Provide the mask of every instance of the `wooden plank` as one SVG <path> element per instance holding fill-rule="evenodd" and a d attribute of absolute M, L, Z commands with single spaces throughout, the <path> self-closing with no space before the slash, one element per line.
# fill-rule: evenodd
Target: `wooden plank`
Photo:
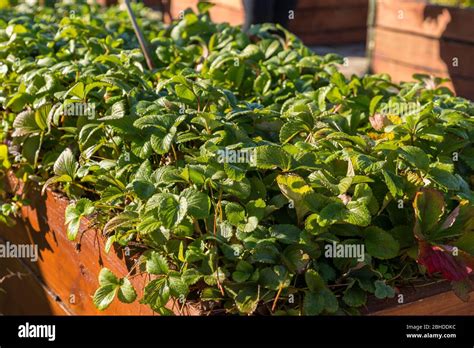
<path fill-rule="evenodd" d="M 437 71 L 429 70 L 425 68 L 417 66 L 404 64 L 393 59 L 391 59 L 374 55 L 371 68 L 374 73 L 386 73 L 391 76 L 393 81 L 397 82 L 408 81 L 413 81 L 413 74 L 419 73 L 422 74 L 427 74 L 442 77 L 449 77 L 441 71 Z M 453 88 L 452 84 L 448 83 L 448 88 Z"/>
<path fill-rule="evenodd" d="M 446 83 L 445 86 L 451 89 L 458 95 L 469 99 L 474 100 L 474 78 L 467 78 L 455 76 L 450 77 L 444 73 L 439 71 L 429 70 L 423 67 L 405 64 L 406 63 L 399 62 L 393 59 L 389 59 L 375 55 L 372 60 L 371 70 L 375 73 L 386 73 L 390 75 L 395 82 L 406 81 L 413 81 L 413 74 L 418 73 L 450 78 L 452 81 Z"/>
<path fill-rule="evenodd" d="M 428 5 L 424 1 L 408 0 L 379 0 L 378 4 L 373 55 L 372 70 L 377 73 L 389 73 L 395 81 L 412 80 L 412 75 L 416 73 L 422 73 L 449 78 L 453 81 L 446 84 L 459 95 L 470 99 L 474 99 L 474 67 L 471 60 L 474 55 L 474 25 L 465 25 L 474 21 L 474 9 L 465 9 Z"/>
<path fill-rule="evenodd" d="M 378 312 L 372 313 L 372 315 L 378 315 L 382 316 L 391 315 L 403 316 L 412 315 L 444 315 L 448 316 L 461 315 L 474 315 L 474 296 L 471 295 L 470 301 L 466 303 L 461 300 L 451 291 L 447 292 L 419 300 L 415 302 L 407 304 L 403 304 L 396 307 L 386 309 Z"/>
<path fill-rule="evenodd" d="M 298 0 L 297 7 L 298 9 L 319 8 L 324 8 L 331 7 L 335 8 L 350 7 L 368 7 L 368 0 Z"/>
<path fill-rule="evenodd" d="M 410 32 L 430 37 L 445 38 L 470 42 L 474 42 L 474 9 L 470 8 L 465 9 L 432 5 L 427 5 L 425 1 L 409 0 L 377 0 L 376 22 L 376 26 L 401 31 Z"/>
<path fill-rule="evenodd" d="M 328 31 L 324 31 L 312 33 L 295 33 L 305 44 L 310 45 L 336 45 L 347 44 L 360 43 L 365 41 L 366 35 L 366 29 L 343 30 Z"/>
<path fill-rule="evenodd" d="M 297 5 L 297 10 L 313 9 L 317 8 L 321 9 L 328 8 L 357 7 L 363 7 L 368 8 L 368 0 L 298 0 Z M 216 7 L 225 7 L 239 11 L 243 11 L 244 8 L 242 0 L 214 0 L 210 2 L 215 3 Z M 181 0 L 177 1 L 172 1 L 172 5 L 182 9 L 186 9 L 188 7 L 196 8 L 197 0 Z"/>
<path fill-rule="evenodd" d="M 12 272 L 18 274 L 5 280 L 0 285 L 0 314 L 5 315 L 69 315 L 70 313 L 60 301 L 56 300 L 55 294 L 51 290 L 46 288 L 26 265 L 18 259 L 3 259 L 0 263 L 0 278 Z"/>
<path fill-rule="evenodd" d="M 380 56 L 393 59 L 399 62 L 416 66 L 424 67 L 425 69 L 440 72 L 445 76 L 457 76 L 469 78 L 474 78 L 474 66 L 472 63 L 472 57 L 474 57 L 474 44 L 470 44 L 437 39 L 405 32 L 394 31 L 383 28 L 376 28 L 375 33 L 375 41 L 374 54 Z"/>
<path fill-rule="evenodd" d="M 116 5 L 118 2 L 118 0 L 96 0 L 97 3 L 102 6 L 109 6 Z"/>
<path fill-rule="evenodd" d="M 155 314 L 148 306 L 142 305 L 137 301 L 132 304 L 124 304 L 115 300 L 107 310 L 102 312 L 96 309 L 92 301 L 92 296 L 99 285 L 97 278 L 101 268 L 106 267 L 110 269 L 118 276 L 123 277 L 129 273 L 129 268 L 133 262 L 133 258 L 125 256 L 120 250 L 104 253 L 105 238 L 101 234 L 87 226 L 89 222 L 85 221 L 81 226 L 82 235 L 80 239 L 80 247 L 67 239 L 64 215 L 68 202 L 65 198 L 49 190 L 43 198 L 37 188 L 30 188 L 28 195 L 32 205 L 22 208 L 23 224 L 19 223 L 17 227 L 8 229 L 2 228 L 0 235 L 16 244 L 34 244 L 38 245 L 40 257 L 36 264 L 26 261 L 49 289 L 59 296 L 73 314 L 84 315 L 151 315 Z M 146 280 L 145 275 L 132 276 L 131 281 L 141 299 Z M 190 315 L 199 313 L 190 306 L 185 308 Z M 11 186 L 15 187 L 16 181 L 10 177 Z M 20 184 L 19 192 L 23 191 Z"/>
<path fill-rule="evenodd" d="M 242 0 L 213 0 L 209 2 L 211 2 L 218 6 L 226 7 L 232 9 L 243 10 L 243 4 Z"/>
<path fill-rule="evenodd" d="M 367 13 L 367 7 L 348 8 L 330 7 L 332 8 L 314 9 L 306 11 L 296 11 L 294 20 L 290 20 L 289 23 L 290 30 L 294 31 L 297 33 L 309 33 L 316 34 L 320 32 L 339 30 L 343 31 L 347 29 L 366 29 Z"/>
<path fill-rule="evenodd" d="M 238 10 L 222 6 L 214 6 L 210 11 L 211 19 L 217 22 L 226 22 L 232 25 L 242 25 L 245 20 L 245 15 L 243 10 Z"/>

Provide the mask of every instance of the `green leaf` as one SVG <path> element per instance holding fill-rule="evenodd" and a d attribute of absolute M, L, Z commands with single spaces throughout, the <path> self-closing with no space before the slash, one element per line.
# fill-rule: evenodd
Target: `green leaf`
<path fill-rule="evenodd" d="M 222 299 L 222 295 L 220 291 L 219 290 L 215 288 L 208 287 L 204 289 L 203 289 L 200 296 L 201 301 L 218 301 Z"/>
<path fill-rule="evenodd" d="M 119 285 L 120 283 L 118 278 L 107 268 L 102 268 L 99 274 L 99 278 L 98 278 L 100 286 L 109 285 Z"/>
<path fill-rule="evenodd" d="M 349 288 L 347 288 L 344 292 L 343 300 L 348 306 L 353 307 L 360 307 L 366 304 L 367 298 L 367 293 L 357 285 L 354 285 Z"/>
<path fill-rule="evenodd" d="M 263 146 L 256 147 L 256 166 L 261 169 L 274 169 L 278 167 L 284 171 L 290 170 L 292 162 L 292 159 L 290 155 L 280 147 L 271 145 L 267 145 Z"/>
<path fill-rule="evenodd" d="M 371 221 L 371 216 L 370 212 L 365 204 L 359 201 L 352 201 L 347 204 L 347 211 L 345 214 L 343 221 L 351 224 L 364 227 L 369 225 Z"/>
<path fill-rule="evenodd" d="M 364 227 L 369 225 L 371 221 L 371 216 L 370 212 L 366 206 L 362 202 L 358 201 L 351 201 L 346 206 L 342 203 L 337 202 L 329 204 L 324 208 L 320 212 L 317 216 L 317 220 L 320 226 L 325 227 L 333 224 L 339 222 L 344 222 L 355 225 Z"/>
<path fill-rule="evenodd" d="M 46 131 L 48 127 L 47 120 L 49 114 L 52 108 L 52 104 L 43 104 L 35 113 L 35 121 L 38 126 L 41 130 L 42 131 Z"/>
<path fill-rule="evenodd" d="M 397 240 L 389 233 L 375 226 L 372 226 L 365 229 L 363 233 L 365 239 L 365 243 L 367 251 L 370 255 L 379 259 L 389 259 L 393 258 L 397 256 L 399 252 L 399 244 Z"/>
<path fill-rule="evenodd" d="M 159 205 L 158 209 L 158 213 L 160 220 L 164 227 L 171 228 L 176 225 L 180 223 L 183 219 L 187 211 L 187 202 L 185 197 L 179 198 L 173 195 L 167 194 L 162 196 Z"/>
<path fill-rule="evenodd" d="M 395 289 L 388 285 L 383 281 L 379 280 L 378 279 L 375 283 L 375 296 L 380 299 L 391 298 L 395 297 Z"/>
<path fill-rule="evenodd" d="M 352 198 L 352 200 L 362 203 L 367 206 L 370 211 L 371 215 L 376 215 L 379 210 L 379 205 L 377 200 L 374 196 L 371 188 L 367 183 L 356 184 Z"/>
<path fill-rule="evenodd" d="M 320 219 L 319 214 L 314 213 L 308 216 L 305 221 L 305 230 L 309 232 L 314 235 L 316 235 L 324 233 L 327 231 L 327 227 L 321 227 L 319 223 Z"/>
<path fill-rule="evenodd" d="M 238 226 L 239 230 L 240 230 L 247 233 L 253 232 L 258 226 L 258 220 L 255 216 L 251 216 L 246 219 L 245 223 L 242 224 Z"/>
<path fill-rule="evenodd" d="M 393 197 L 402 197 L 404 194 L 404 185 L 403 181 L 400 177 L 396 175 L 391 172 L 385 170 L 381 170 L 385 180 L 385 184 L 386 184 L 390 192 Z"/>
<path fill-rule="evenodd" d="M 123 283 L 120 287 L 118 293 L 118 298 L 121 302 L 126 303 L 131 303 L 135 301 L 137 296 L 137 294 L 133 286 L 127 278 L 123 278 Z"/>
<path fill-rule="evenodd" d="M 300 238 L 301 230 L 297 227 L 293 225 L 287 224 L 281 224 L 279 225 L 274 225 L 270 227 L 269 231 L 271 236 L 275 238 L 282 243 L 287 244 L 294 244 L 298 242 Z"/>
<path fill-rule="evenodd" d="M 229 179 L 237 181 L 239 181 L 245 178 L 245 171 L 246 170 L 241 167 L 243 165 L 234 164 L 225 162 L 224 165 L 224 170 Z"/>
<path fill-rule="evenodd" d="M 273 41 L 268 45 L 268 46 L 265 51 L 265 59 L 267 59 L 271 57 L 281 46 L 279 41 L 277 40 Z"/>
<path fill-rule="evenodd" d="M 305 253 L 301 245 L 293 244 L 295 245 L 290 245 L 286 247 L 282 255 L 285 266 L 286 265 L 290 272 L 295 273 L 299 273 L 303 271 L 307 265 L 309 261 L 309 255 Z"/>
<path fill-rule="evenodd" d="M 313 214 L 316 218 L 320 226 L 322 227 L 331 225 L 339 221 L 343 221 L 343 220 L 346 215 L 346 206 L 342 203 L 337 202 L 329 204 L 320 211 L 319 214 Z"/>
<path fill-rule="evenodd" d="M 252 314 L 256 310 L 259 300 L 259 295 L 255 288 L 251 287 L 240 290 L 235 298 L 235 303 L 238 310 L 242 313 L 248 314 Z"/>
<path fill-rule="evenodd" d="M 342 179 L 341 180 L 337 186 L 338 186 L 339 190 L 339 194 L 343 194 L 347 192 L 350 188 L 352 186 L 353 178 L 354 177 L 346 177 Z"/>
<path fill-rule="evenodd" d="M 439 192 L 433 189 L 428 189 L 424 188 L 416 194 L 413 204 L 415 212 L 415 225 L 414 229 L 415 235 L 422 237 L 433 231 L 438 224 L 445 210 L 445 204 L 443 195 Z"/>
<path fill-rule="evenodd" d="M 402 146 L 398 150 L 399 156 L 406 161 L 415 169 L 421 170 L 426 172 L 429 168 L 430 161 L 428 155 L 424 151 L 417 147 L 411 146 Z"/>
<path fill-rule="evenodd" d="M 145 287 L 142 302 L 148 304 L 155 310 L 165 306 L 169 300 L 170 296 L 170 290 L 166 279 L 156 279 L 149 282 Z"/>
<path fill-rule="evenodd" d="M 309 269 L 305 274 L 305 280 L 308 287 L 311 292 L 316 292 L 326 288 L 326 284 L 322 277 L 319 274 L 319 273 L 312 269 Z"/>
<path fill-rule="evenodd" d="M 455 245 L 460 249 L 472 255 L 474 255 L 474 234 L 465 233 L 461 238 L 460 238 L 456 241 Z"/>
<path fill-rule="evenodd" d="M 319 89 L 318 99 L 318 103 L 319 109 L 321 112 L 326 111 L 326 98 L 329 92 L 332 90 L 333 86 L 327 86 Z"/>
<path fill-rule="evenodd" d="M 169 270 L 168 262 L 167 262 L 166 258 L 161 255 L 157 252 L 155 251 L 151 251 L 151 252 L 145 255 L 146 265 L 146 269 L 147 273 L 158 275 L 164 275 L 168 274 Z"/>
<path fill-rule="evenodd" d="M 186 283 L 182 278 L 180 274 L 176 272 L 171 272 L 168 277 L 168 281 L 170 292 L 170 293 L 173 297 L 180 298 L 187 295 L 189 291 L 188 287 Z"/>
<path fill-rule="evenodd" d="M 148 199 L 153 195 L 155 191 L 155 187 L 151 182 L 142 180 L 136 180 L 132 182 L 133 190 L 138 197 L 139 198 L 143 200 L 147 200 Z"/>
<path fill-rule="evenodd" d="M 232 277 L 236 282 L 241 283 L 247 281 L 251 276 L 253 272 L 253 268 L 251 264 L 245 261 L 241 260 L 242 261 L 239 261 L 236 267 L 236 271 L 232 272 Z"/>
<path fill-rule="evenodd" d="M 271 86 L 271 75 L 266 71 L 262 71 L 254 81 L 253 88 L 256 93 L 263 95 L 267 93 Z"/>
<path fill-rule="evenodd" d="M 255 217 L 259 220 L 261 220 L 264 218 L 266 205 L 265 201 L 262 199 L 256 199 L 258 200 L 253 200 L 246 204 L 247 215 L 251 217 Z"/>
<path fill-rule="evenodd" d="M 181 276 L 184 282 L 189 286 L 190 286 L 198 282 L 203 276 L 197 269 L 192 268 L 188 268 L 183 272 L 182 276 Z"/>
<path fill-rule="evenodd" d="M 69 204 L 65 211 L 65 223 L 68 225 L 67 230 L 67 235 L 69 240 L 75 240 L 76 237 L 79 230 L 81 218 L 85 217 L 92 214 L 94 212 L 95 208 L 92 202 L 88 199 L 82 198 L 76 202 Z"/>
<path fill-rule="evenodd" d="M 158 154 L 162 155 L 167 153 L 170 151 L 173 140 L 176 133 L 176 128 L 172 127 L 169 132 L 159 131 L 155 131 L 156 134 L 152 134 L 151 138 L 150 139 L 150 143 L 153 150 L 154 151 Z"/>
<path fill-rule="evenodd" d="M 260 274 L 259 281 L 260 285 L 265 288 L 273 290 L 277 290 L 281 287 L 284 288 L 289 286 L 291 279 L 286 268 L 282 266 L 274 266 L 273 269 L 268 267 L 260 270 Z"/>
<path fill-rule="evenodd" d="M 325 302 L 323 297 L 319 294 L 312 292 L 307 292 L 305 295 L 303 302 L 303 311 L 304 315 L 311 316 L 313 316 L 318 315 L 322 313 L 325 307 Z"/>
<path fill-rule="evenodd" d="M 460 189 L 460 185 L 459 181 L 456 176 L 450 173 L 449 171 L 434 167 L 430 169 L 429 174 L 428 174 L 430 179 L 431 179 L 439 185 L 448 189 L 449 190 L 454 190 L 456 191 Z"/>
<path fill-rule="evenodd" d="M 196 97 L 191 89 L 186 86 L 182 85 L 176 85 L 175 88 L 176 94 L 179 98 L 188 103 L 193 103 L 196 99 Z"/>
<path fill-rule="evenodd" d="M 237 226 L 245 222 L 246 218 L 246 215 L 245 210 L 243 207 L 236 203 L 230 202 L 232 203 L 228 203 L 225 207 L 225 212 L 227 220 L 232 224 L 232 225 Z"/>
<path fill-rule="evenodd" d="M 325 311 L 329 313 L 336 313 L 339 308 L 339 303 L 335 294 L 329 289 L 324 289 L 319 292 L 319 293 L 323 298 L 325 306 Z"/>
<path fill-rule="evenodd" d="M 211 204 L 209 196 L 206 194 L 198 191 L 191 188 L 186 188 L 181 194 L 181 196 L 186 198 L 188 210 L 189 214 L 193 217 L 197 219 L 203 219 L 209 216 L 210 212 Z"/>
<path fill-rule="evenodd" d="M 208 2 L 200 2 L 197 4 L 198 12 L 201 14 L 208 13 L 211 8 L 215 6 L 215 4 Z"/>
<path fill-rule="evenodd" d="M 292 140 L 293 138 L 301 133 L 306 133 L 310 132 L 310 130 L 306 124 L 306 123 L 301 120 L 295 119 L 297 120 L 292 120 L 286 123 L 281 127 L 279 137 L 281 143 L 284 144 Z"/>
<path fill-rule="evenodd" d="M 377 95 L 371 99 L 369 109 L 369 113 L 370 115 L 374 115 L 377 109 L 377 107 L 379 103 L 383 98 L 383 95 Z"/>
<path fill-rule="evenodd" d="M 7 145 L 1 144 L 0 145 L 0 168 L 3 168 L 8 170 L 11 166 L 11 164 L 8 159 L 8 149 Z"/>
<path fill-rule="evenodd" d="M 105 225 L 103 229 L 103 234 L 105 235 L 118 228 L 124 226 L 131 226 L 138 218 L 138 214 L 134 212 L 124 212 L 109 220 Z"/>
<path fill-rule="evenodd" d="M 93 302 L 96 307 L 97 308 L 102 311 L 108 308 L 112 302 L 115 297 L 116 294 L 119 287 L 118 285 L 114 284 L 107 284 L 109 285 L 105 285 L 98 288 L 93 296 Z"/>
<path fill-rule="evenodd" d="M 309 209 L 305 203 L 304 198 L 313 192 L 312 188 L 308 185 L 304 179 L 297 175 L 293 174 L 289 174 L 285 175 L 278 175 L 277 179 L 277 183 L 281 191 L 294 207 L 297 213 L 298 221 L 301 221 L 305 214 L 309 212 Z"/>
<path fill-rule="evenodd" d="M 15 119 L 13 123 L 13 127 L 16 131 L 12 135 L 17 137 L 41 132 L 43 129 L 37 124 L 34 110 L 27 110 L 18 114 Z"/>
<path fill-rule="evenodd" d="M 69 148 L 65 148 L 64 150 L 57 159 L 54 164 L 54 168 L 53 168 L 55 175 L 59 176 L 66 175 L 74 179 L 79 166 L 72 152 Z"/>
<path fill-rule="evenodd" d="M 252 44 L 248 44 L 240 54 L 240 58 L 246 60 L 244 59 L 249 59 L 258 60 L 262 57 L 262 53 L 260 49 L 257 45 Z"/>
<path fill-rule="evenodd" d="M 228 179 L 227 179 L 223 182 L 222 183 L 222 187 L 224 190 L 224 192 L 234 196 L 238 198 L 238 199 L 245 200 L 250 196 L 251 192 L 251 186 L 250 181 L 246 178 L 242 179 L 244 180 L 236 181 Z"/>
<path fill-rule="evenodd" d="M 69 96 L 74 96 L 82 100 L 83 99 L 85 98 L 85 87 L 83 82 L 78 82 L 73 86 L 65 93 L 63 97 L 65 98 Z"/>

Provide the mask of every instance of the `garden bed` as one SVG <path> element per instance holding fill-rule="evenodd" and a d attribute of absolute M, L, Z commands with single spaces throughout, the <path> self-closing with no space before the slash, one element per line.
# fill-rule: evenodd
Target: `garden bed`
<path fill-rule="evenodd" d="M 38 261 L 33 263 L 28 260 L 12 259 L 0 264 L 0 275 L 6 274 L 10 271 L 22 273 L 22 279 L 14 278 L 8 280 L 2 287 L 7 291 L 0 296 L 0 313 L 8 315 L 43 315 L 47 314 L 64 315 L 154 315 L 150 308 L 135 302 L 128 305 L 115 300 L 106 311 L 100 311 L 93 305 L 92 296 L 99 285 L 96 276 L 102 267 L 107 267 L 118 275 L 125 276 L 138 257 L 124 255 L 123 249 L 111 250 L 108 254 L 104 250 L 106 240 L 99 231 L 90 228 L 91 221 L 84 220 L 80 230 L 84 232 L 77 244 L 68 240 L 64 218 L 68 200 L 60 194 L 50 190 L 42 197 L 38 189 L 30 189 L 28 196 L 32 205 L 22 208 L 22 217 L 13 228 L 0 228 L 0 243 L 10 242 L 16 244 L 37 244 L 40 250 Z M 366 307 L 362 312 L 366 315 L 474 315 L 474 298 L 467 302 L 461 301 L 451 290 L 449 283 L 444 280 L 427 284 L 420 283 L 402 288 L 399 293 L 404 295 L 403 304 L 398 303 L 398 295 L 391 299 L 380 300 L 370 296 Z M 170 302 L 169 307 L 178 315 L 197 315 L 202 314 L 197 303 L 178 310 L 178 306 Z M 146 281 L 145 276 L 139 275 L 130 279 L 140 296 Z M 24 186 L 11 174 L 8 179 L 9 188 L 21 193 Z"/>
<path fill-rule="evenodd" d="M 43 197 L 38 187 L 30 187 L 27 196 L 31 204 L 23 207 L 21 212 L 22 218 L 17 220 L 17 224 L 10 228 L 0 226 L 0 243 L 4 244 L 8 241 L 12 244 L 29 244 L 38 245 L 39 257 L 37 263 L 26 259 L 7 259 L 0 264 L 0 274 L 4 275 L 9 271 L 21 273 L 21 278 L 9 278 L 2 286 L 6 292 L 0 295 L 0 313 L 15 315 L 44 314 L 69 315 L 152 315 L 153 311 L 149 307 L 142 305 L 137 301 L 132 304 L 126 304 L 116 301 L 105 311 L 100 311 L 93 305 L 92 296 L 99 285 L 97 277 L 102 267 L 107 267 L 116 274 L 125 276 L 136 259 L 134 255 L 126 256 L 123 249 L 111 250 L 108 254 L 104 251 L 105 239 L 100 232 L 93 229 L 91 221 L 84 218 L 81 224 L 82 237 L 77 242 L 71 242 L 67 237 L 65 222 L 65 210 L 69 201 L 59 193 L 48 190 Z M 8 188 L 21 194 L 25 187 L 12 174 L 7 181 Z M 144 274 L 130 278 L 130 280 L 140 295 L 146 281 Z M 176 307 L 175 314 L 197 314 L 198 312 L 189 306 L 180 311 Z"/>
<path fill-rule="evenodd" d="M 21 25 L 15 22 L 22 8 L 0 12 L 3 43 L 0 80 L 6 87 L 0 97 L 3 131 L 0 135 L 0 172 L 9 179 L 10 191 L 0 190 L 1 222 L 9 224 L 14 217 L 22 217 L 17 231 L 3 229 L 5 242 L 36 244 L 43 251 L 39 262 L 31 264 L 26 261 L 10 266 L 33 282 L 37 293 L 46 292 L 42 306 L 70 314 L 98 313 L 95 308 L 110 314 L 150 314 L 141 304 L 160 314 L 299 315 L 356 315 L 368 307 L 371 314 L 383 309 L 367 305 L 375 296 L 381 303 L 390 305 L 402 286 L 439 274 L 451 281 L 459 297 L 466 299 L 474 266 L 474 241 L 471 228 L 474 217 L 473 168 L 473 103 L 424 84 L 394 84 L 385 76 L 344 77 L 336 68 L 343 59 L 335 55 L 317 56 L 291 33 L 267 24 L 252 27 L 250 36 L 239 28 L 210 21 L 208 4 L 200 3 L 196 14 L 188 10 L 182 19 L 165 26 L 140 5 L 134 5 L 150 57 L 145 60 L 125 12 L 119 8 L 78 8 L 72 5 L 29 11 Z M 26 283 L 8 292 L 23 294 Z M 19 185 L 9 172 L 28 186 Z M 90 42 L 91 35 L 97 37 L 97 45 Z M 195 312 L 186 305 L 203 309 Z M 405 297 L 403 303 L 418 299 Z"/>
<path fill-rule="evenodd" d="M 474 22 L 474 8 L 457 8 L 428 4 L 423 1 L 405 0 L 379 0 L 377 5 L 371 68 L 376 73 L 389 73 L 395 81 L 406 81 L 411 80 L 413 74 L 420 73 L 449 78 L 453 80 L 446 85 L 454 90 L 457 95 L 474 99 L 474 67 L 471 60 L 474 55 L 474 26 L 467 24 Z"/>

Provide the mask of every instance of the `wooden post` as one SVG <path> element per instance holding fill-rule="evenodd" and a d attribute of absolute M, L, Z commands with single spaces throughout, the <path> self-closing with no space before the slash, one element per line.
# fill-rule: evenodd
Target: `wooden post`
<path fill-rule="evenodd" d="M 372 58 L 375 42 L 374 35 L 375 37 L 375 22 L 377 6 L 377 0 L 369 0 L 369 8 L 367 24 L 367 29 L 366 56 L 368 60 L 369 64 L 369 73 L 372 73 Z"/>
<path fill-rule="evenodd" d="M 149 69 L 153 70 L 155 67 L 150 55 L 147 43 L 137 23 L 136 18 L 131 8 L 129 0 L 124 0 L 124 2 L 126 6 L 128 14 L 131 20 L 132 24 L 134 30 L 142 51 L 144 55 Z"/>

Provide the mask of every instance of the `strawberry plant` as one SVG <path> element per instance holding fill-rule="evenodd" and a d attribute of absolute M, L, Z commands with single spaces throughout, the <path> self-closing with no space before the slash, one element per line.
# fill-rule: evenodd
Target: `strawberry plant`
<path fill-rule="evenodd" d="M 103 269 L 93 301 L 100 310 L 106 309 L 114 299 L 127 303 L 139 300 L 160 314 L 172 314 L 166 303 L 199 303 L 203 312 L 238 314 L 270 314 L 283 315 L 356 314 L 371 294 L 381 299 L 394 296 L 401 285 L 439 276 L 452 281 L 456 292 L 464 299 L 470 287 L 469 277 L 474 266 L 473 208 L 474 104 L 439 86 L 442 80 L 420 75 L 414 82 L 394 84 L 386 74 L 345 77 L 336 69 L 342 58 L 335 55 L 316 56 L 286 29 L 268 24 L 253 26 L 247 34 L 236 27 L 211 22 L 206 4 L 201 3 L 199 13 L 185 12 L 183 18 L 167 26 L 149 17 L 146 11 L 136 5 L 139 22 L 150 44 L 156 69 L 148 70 L 125 13 L 114 7 L 105 11 L 90 6 L 58 4 L 55 9 L 21 6 L 0 10 L 0 97 L 2 124 L 0 162 L 3 173 L 9 170 L 24 181 L 66 194 L 71 201 L 65 215 L 69 239 L 78 240 L 81 223 L 88 216 L 107 238 L 107 252 L 123 246 L 140 259 L 130 273 L 151 275 L 140 299 L 128 278 Z M 362 254 L 338 254 L 338 250 L 362 250 Z"/>

